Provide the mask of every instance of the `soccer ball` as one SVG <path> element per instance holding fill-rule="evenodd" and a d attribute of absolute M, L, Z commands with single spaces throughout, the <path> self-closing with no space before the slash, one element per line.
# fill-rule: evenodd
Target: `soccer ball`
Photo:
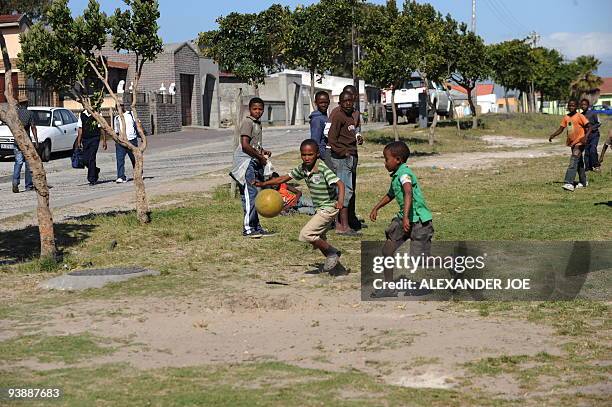
<path fill-rule="evenodd" d="M 255 202 L 255 207 L 259 215 L 267 218 L 271 218 L 276 216 L 280 214 L 283 209 L 284 203 L 282 198 L 279 192 L 275 190 L 271 189 L 264 189 L 258 193 Z"/>

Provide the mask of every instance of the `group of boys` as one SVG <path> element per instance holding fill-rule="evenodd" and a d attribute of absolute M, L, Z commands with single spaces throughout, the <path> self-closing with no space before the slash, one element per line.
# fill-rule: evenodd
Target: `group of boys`
<path fill-rule="evenodd" d="M 589 99 L 583 99 L 579 102 L 582 113 L 578 112 L 578 102 L 574 100 L 569 101 L 568 106 L 569 113 L 563 117 L 560 127 L 552 134 L 548 137 L 550 142 L 565 130 L 567 133 L 566 144 L 571 150 L 570 163 L 566 171 L 564 182 L 562 188 L 569 191 L 583 188 L 588 186 L 588 182 L 586 172 L 591 171 L 599 172 L 606 150 L 612 142 L 612 130 L 602 150 L 601 156 L 597 156 L 597 148 L 600 137 L 600 121 L 595 111 L 589 109 L 590 105 Z M 576 175 L 578 175 L 578 183 L 574 184 Z"/>
<path fill-rule="evenodd" d="M 263 170 L 271 153 L 262 147 L 261 117 L 264 110 L 264 102 L 259 98 L 252 98 L 249 103 L 249 114 L 244 120 L 240 130 L 240 142 L 234 153 L 234 166 L 230 174 L 238 184 L 244 213 L 243 224 L 244 237 L 259 238 L 272 235 L 260 225 L 254 202 L 259 188 L 286 184 L 291 180 L 304 180 L 309 190 L 316 212 L 300 231 L 299 240 L 310 244 L 325 256 L 323 271 L 331 272 L 338 263 L 341 252 L 327 241 L 326 234 L 335 222 L 336 234 L 343 236 L 355 236 L 360 234 L 355 229 L 363 227 L 355 214 L 354 207 L 357 159 L 357 145 L 364 143 L 360 133 L 359 113 L 354 107 L 355 91 L 349 85 L 339 96 L 340 105 L 327 116 L 330 96 L 325 92 L 318 92 L 315 97 L 316 110 L 310 115 L 311 137 L 300 144 L 300 152 L 302 163 L 285 175 L 263 180 Z M 370 214 L 371 221 L 376 222 L 378 210 L 394 200 L 399 204 L 399 211 L 387 229 L 383 254 L 390 256 L 407 240 L 412 240 L 411 252 L 428 253 L 433 235 L 432 215 L 426 204 L 419 182 L 406 163 L 410 155 L 410 150 L 404 142 L 392 142 L 384 148 L 385 167 L 390 172 L 391 184 L 385 196 L 375 205 Z"/>

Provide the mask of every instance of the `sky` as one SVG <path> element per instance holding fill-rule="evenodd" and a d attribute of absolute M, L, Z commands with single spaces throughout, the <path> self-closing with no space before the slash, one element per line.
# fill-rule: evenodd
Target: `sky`
<path fill-rule="evenodd" d="M 558 50 L 569 60 L 581 55 L 594 55 L 602 62 L 598 72 L 601 76 L 612 77 L 612 0 L 476 0 L 476 31 L 488 44 L 515 38 L 524 38 L 533 30 L 541 36 L 539 44 Z M 179 42 L 196 38 L 198 33 L 216 28 L 216 18 L 234 12 L 260 12 L 275 3 L 289 6 L 293 9 L 299 4 L 310 4 L 314 2 L 310 0 L 278 0 L 274 1 L 234 0 L 209 1 L 195 0 L 160 0 L 160 34 L 164 42 Z M 450 13 L 455 19 L 469 24 L 471 20 L 472 0 L 428 0 L 431 4 L 444 14 Z M 116 8 L 124 5 L 123 0 L 98 0 L 103 11 L 110 13 Z M 74 15 L 80 14 L 87 4 L 87 0 L 70 0 L 69 4 Z M 373 3 L 384 4 L 385 0 L 369 0 Z M 399 8 L 403 0 L 397 0 Z M 417 0 L 420 4 L 426 1 Z"/>

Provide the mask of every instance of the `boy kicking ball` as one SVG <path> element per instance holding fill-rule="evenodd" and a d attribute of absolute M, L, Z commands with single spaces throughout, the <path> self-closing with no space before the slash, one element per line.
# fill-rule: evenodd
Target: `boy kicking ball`
<path fill-rule="evenodd" d="M 399 211 L 385 231 L 386 239 L 382 251 L 384 256 L 389 257 L 394 255 L 398 248 L 410 239 L 410 256 L 415 257 L 430 254 L 432 237 L 434 233 L 432 221 L 432 215 L 426 203 L 419 183 L 415 175 L 406 163 L 410 155 L 410 150 L 404 142 L 396 141 L 386 145 L 383 151 L 385 166 L 391 177 L 391 184 L 387 193 L 372 210 L 370 214 L 370 220 L 374 223 L 377 219 L 378 211 L 392 201 L 396 200 L 399 206 Z M 371 295 L 376 298 L 397 296 L 397 292 L 392 290 L 380 290 Z M 384 273 L 384 278 L 387 283 L 393 281 L 393 269 L 385 268 Z"/>
<path fill-rule="evenodd" d="M 289 174 L 271 179 L 264 182 L 254 182 L 255 186 L 260 187 L 284 184 L 292 179 L 297 180 L 304 180 L 310 191 L 313 203 L 316 209 L 316 213 L 302 229 L 299 235 L 299 241 L 308 242 L 321 251 L 326 258 L 323 270 L 328 272 L 334 269 L 338 263 L 341 253 L 326 241 L 326 232 L 331 226 L 339 211 L 343 206 L 345 191 L 345 186 L 340 180 L 319 157 L 319 148 L 317 142 L 311 139 L 305 139 L 300 146 L 300 152 L 302 160 L 302 164 L 292 170 Z"/>

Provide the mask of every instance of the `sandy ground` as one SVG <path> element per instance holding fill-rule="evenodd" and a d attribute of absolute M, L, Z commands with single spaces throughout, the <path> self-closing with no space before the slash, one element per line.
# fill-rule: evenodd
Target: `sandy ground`
<path fill-rule="evenodd" d="M 109 362 L 127 362 L 139 368 L 174 367 L 263 360 L 279 360 L 300 366 L 334 370 L 358 369 L 389 383 L 409 387 L 450 388 L 460 386 L 467 374 L 464 363 L 492 356 L 511 355 L 560 354 L 561 342 L 547 326 L 508 318 L 480 317 L 476 312 L 451 310 L 448 304 L 433 302 L 362 302 L 359 297 L 358 275 L 354 274 L 333 280 L 331 288 L 307 288 L 299 283 L 306 278 L 319 278 L 298 273 L 288 279 L 289 286 L 262 285 L 243 287 L 244 295 L 234 295 L 194 293 L 190 298 L 142 298 L 117 301 L 90 301 L 50 310 L 42 329 L 53 336 L 86 332 L 132 342 L 138 345 L 121 347 L 112 355 L 93 359 L 81 364 L 88 366 Z M 493 137 L 488 139 L 492 146 L 514 147 L 518 150 L 481 153 L 455 154 L 415 159 L 412 165 L 456 168 L 480 168 L 493 165 L 498 160 L 565 153 L 565 149 L 558 145 L 535 147 L 539 140 Z M 222 171 L 217 171 L 195 182 L 187 181 L 157 185 L 148 190 L 151 197 L 180 193 L 208 191 L 227 180 Z M 130 208 L 131 191 L 120 195 L 63 208 L 56 212 L 56 219 L 87 213 Z M 528 397 L 511 377 L 503 375 L 494 378 L 473 378 L 473 385 L 503 397 Z M 13 321 L 0 321 L 0 338 L 6 339 L 29 326 L 14 326 Z M 18 364 L 36 369 L 56 368 L 64 365 L 23 361 Z M 21 287 L 35 296 L 36 278 Z M 523 147 L 531 146 L 528 153 Z"/>

